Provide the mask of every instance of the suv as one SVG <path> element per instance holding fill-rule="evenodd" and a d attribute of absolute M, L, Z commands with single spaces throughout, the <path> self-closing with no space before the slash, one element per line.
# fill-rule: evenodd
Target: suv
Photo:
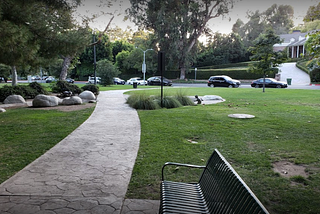
<path fill-rule="evenodd" d="M 95 78 L 90 76 L 89 75 L 88 82 L 90 84 L 94 84 L 94 82 Z M 100 77 L 96 77 L 96 83 L 99 84 L 100 84 L 101 78 Z"/>
<path fill-rule="evenodd" d="M 238 80 L 235 80 L 228 76 L 223 75 L 221 76 L 211 76 L 208 81 L 208 86 L 211 87 L 221 87 L 238 88 L 241 84 L 242 83 Z"/>

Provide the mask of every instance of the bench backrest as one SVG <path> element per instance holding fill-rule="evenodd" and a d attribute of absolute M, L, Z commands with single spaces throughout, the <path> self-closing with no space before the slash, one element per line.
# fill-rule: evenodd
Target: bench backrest
<path fill-rule="evenodd" d="M 241 214 L 239 213 L 252 214 L 269 213 L 250 189 L 244 182 L 232 167 L 226 160 L 219 152 L 218 150 L 215 150 L 208 161 L 206 168 L 203 172 L 199 182 L 208 206 L 210 213 L 224 213 L 222 214 L 230 213 Z"/>

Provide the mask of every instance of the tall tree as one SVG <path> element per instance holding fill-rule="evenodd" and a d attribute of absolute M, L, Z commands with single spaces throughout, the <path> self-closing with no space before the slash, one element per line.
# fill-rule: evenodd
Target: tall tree
<path fill-rule="evenodd" d="M 226 35 L 216 32 L 212 38 L 207 45 L 207 46 L 202 49 L 198 55 L 196 65 L 197 67 L 201 66 L 205 66 L 221 64 L 234 63 L 244 61 L 246 60 L 246 50 L 240 37 L 238 34 L 232 33 Z"/>
<path fill-rule="evenodd" d="M 283 34 L 287 34 L 291 29 L 294 25 L 293 20 L 294 10 L 292 6 L 288 5 L 281 5 L 273 4 L 271 7 L 266 10 L 263 14 L 264 14 L 267 26 L 271 27 L 275 32 L 278 35 Z"/>
<path fill-rule="evenodd" d="M 317 5 L 309 7 L 309 8 L 305 17 L 304 16 L 304 21 L 307 22 L 308 22 L 316 20 L 320 20 L 320 3 L 317 4 Z"/>
<path fill-rule="evenodd" d="M 154 30 L 161 51 L 165 51 L 166 53 L 167 59 L 170 59 L 169 66 L 175 66 L 180 68 L 180 79 L 185 79 L 186 72 L 191 63 L 194 59 L 195 55 L 194 47 L 197 42 L 199 37 L 204 33 L 208 21 L 214 18 L 227 14 L 233 5 L 233 0 L 166 0 L 162 1 L 154 0 L 130 0 L 132 6 L 128 11 L 134 22 L 141 28 L 150 29 Z"/>
<path fill-rule="evenodd" d="M 263 78 L 265 78 L 267 74 L 268 75 L 273 73 L 274 71 L 274 67 L 276 67 L 280 64 L 284 62 L 286 59 L 286 55 L 282 52 L 276 52 L 272 49 L 274 44 L 278 44 L 282 42 L 279 36 L 275 35 L 274 31 L 270 29 L 268 29 L 265 34 L 261 34 L 254 42 L 254 43 L 253 47 L 250 47 L 249 50 L 252 53 L 251 60 L 256 61 L 258 61 L 250 67 L 250 71 L 253 72 L 263 74 Z M 265 91 L 265 87 L 263 87 L 263 92 Z"/>
<path fill-rule="evenodd" d="M 320 80 L 320 33 L 317 29 L 317 31 L 311 31 L 309 34 L 309 38 L 306 43 L 306 47 L 308 54 L 309 52 L 310 59 L 307 64 L 308 68 L 309 68 L 312 79 L 315 82 Z M 312 22 L 319 22 L 320 18 L 320 3 L 316 6 L 314 6 L 310 7 L 304 19 L 304 21 L 309 23 Z"/>
<path fill-rule="evenodd" d="M 266 27 L 265 23 L 263 20 L 262 15 L 258 10 L 253 13 L 254 12 L 248 12 L 246 17 L 250 18 L 248 22 L 244 24 L 239 18 L 236 23 L 233 27 L 234 33 L 238 33 L 243 40 L 244 46 L 247 48 L 253 45 L 253 41 L 262 33 L 263 33 Z"/>
<path fill-rule="evenodd" d="M 71 11 L 80 3 L 80 0 L 72 0 L 74 1 L 62 0 L 58 1 L 54 0 L 29 0 L 28 2 L 23 0 L 2 0 L 0 4 L 0 63 L 8 65 L 12 67 L 13 85 L 17 85 L 17 75 L 16 66 L 28 65 L 37 65 L 41 64 L 41 60 L 56 56 L 59 50 L 51 47 L 56 45 L 57 40 L 56 39 L 59 34 L 73 27 Z"/>
<path fill-rule="evenodd" d="M 238 33 L 243 39 L 244 44 L 247 48 L 253 45 L 253 41 L 258 38 L 260 34 L 265 32 L 266 29 L 271 28 L 275 31 L 276 35 L 289 33 L 289 32 L 293 26 L 293 14 L 294 12 L 292 6 L 288 5 L 279 5 L 275 4 L 263 12 L 257 11 L 253 12 L 247 11 L 247 17 L 250 20 L 246 23 L 244 23 L 239 19 L 237 20 L 232 29 L 234 33 Z"/>

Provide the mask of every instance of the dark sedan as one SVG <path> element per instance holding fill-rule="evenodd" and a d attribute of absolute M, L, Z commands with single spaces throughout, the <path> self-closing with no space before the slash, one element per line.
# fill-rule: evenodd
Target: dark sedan
<path fill-rule="evenodd" d="M 151 77 L 147 79 L 147 84 L 150 85 L 161 85 L 161 76 L 153 76 L 155 77 Z M 172 81 L 164 77 L 163 78 L 163 85 L 166 86 L 170 86 L 172 85 Z"/>
<path fill-rule="evenodd" d="M 238 80 L 232 79 L 231 77 L 224 75 L 220 75 L 222 76 L 211 76 L 208 80 L 208 86 L 211 87 L 221 87 L 238 88 L 241 84 L 242 83 Z"/>
<path fill-rule="evenodd" d="M 287 88 L 288 86 L 286 82 L 277 81 L 276 79 L 270 78 L 265 78 L 265 86 L 265 87 L 274 88 Z M 255 80 L 251 83 L 251 87 L 259 88 L 263 87 L 264 79 L 264 78 L 260 78 L 260 79 Z"/>

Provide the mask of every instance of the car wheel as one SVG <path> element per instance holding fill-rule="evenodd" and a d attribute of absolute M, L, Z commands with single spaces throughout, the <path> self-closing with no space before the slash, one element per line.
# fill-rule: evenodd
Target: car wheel
<path fill-rule="evenodd" d="M 209 87 L 213 88 L 214 86 L 215 88 L 214 84 L 211 84 Z"/>
<path fill-rule="evenodd" d="M 255 84 L 255 88 L 259 88 L 259 87 L 258 83 L 256 86 Z"/>
<path fill-rule="evenodd" d="M 277 85 L 276 88 L 281 88 L 281 85 Z"/>
<path fill-rule="evenodd" d="M 233 86 L 231 85 L 229 85 L 228 88 L 233 88 Z"/>

